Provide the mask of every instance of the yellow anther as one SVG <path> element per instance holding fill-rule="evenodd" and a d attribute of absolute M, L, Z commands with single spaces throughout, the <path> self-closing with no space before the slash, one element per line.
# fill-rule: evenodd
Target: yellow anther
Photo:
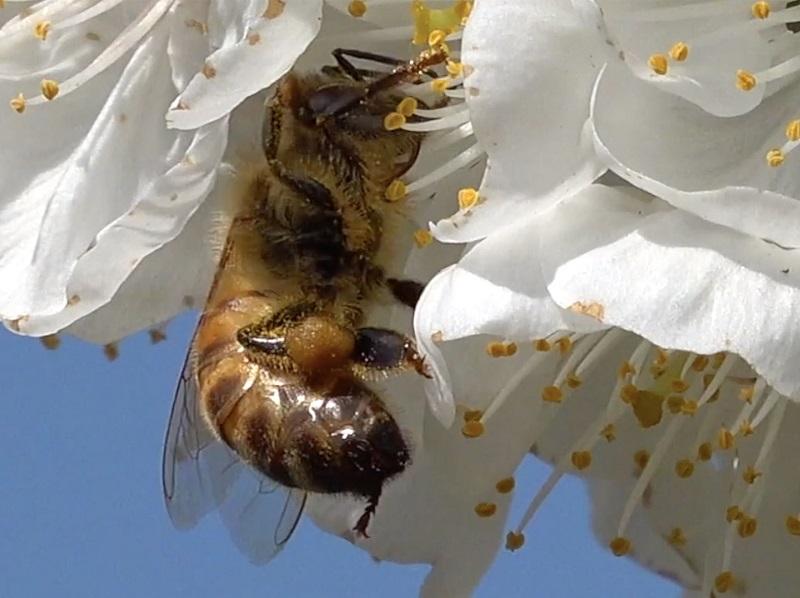
<path fill-rule="evenodd" d="M 484 424 L 480 421 L 467 421 L 462 428 L 461 432 L 464 437 L 469 438 L 477 438 L 482 436 L 485 432 L 485 428 Z"/>
<path fill-rule="evenodd" d="M 428 36 L 427 42 L 430 47 L 436 47 L 443 43 L 448 35 L 444 30 L 437 29 L 430 32 Z"/>
<path fill-rule="evenodd" d="M 757 81 L 754 75 L 746 71 L 742 70 L 737 70 L 737 81 L 736 83 L 738 88 L 743 91 L 749 91 L 753 89 L 756 85 Z"/>
<path fill-rule="evenodd" d="M 463 188 L 458 191 L 458 205 L 460 210 L 467 210 L 478 204 L 480 198 L 478 191 L 473 188 Z"/>
<path fill-rule="evenodd" d="M 406 117 L 402 114 L 398 112 L 390 112 L 384 119 L 384 128 L 389 131 L 397 130 L 403 127 L 406 123 Z"/>
<path fill-rule="evenodd" d="M 433 240 L 433 236 L 429 230 L 423 229 L 418 229 L 414 234 L 414 241 L 417 247 L 422 248 L 426 246 L 431 244 Z"/>
<path fill-rule="evenodd" d="M 689 49 L 688 45 L 683 42 L 677 42 L 669 51 L 669 56 L 674 60 L 679 62 L 684 61 L 687 59 L 689 53 Z"/>
<path fill-rule="evenodd" d="M 52 100 L 58 95 L 59 91 L 59 86 L 57 82 L 53 80 L 47 79 L 43 79 L 40 84 L 40 89 L 43 96 L 48 100 Z"/>
<path fill-rule="evenodd" d="M 413 115 L 413 113 L 417 110 L 418 106 L 418 101 L 416 98 L 409 96 L 400 101 L 395 110 L 407 118 Z"/>
<path fill-rule="evenodd" d="M 677 414 L 681 413 L 685 402 L 684 398 L 678 395 L 670 395 L 666 400 L 666 404 L 669 411 L 673 414 Z"/>
<path fill-rule="evenodd" d="M 407 187 L 405 183 L 399 179 L 395 179 L 390 183 L 385 192 L 385 197 L 387 201 L 392 202 L 398 201 L 407 196 Z"/>
<path fill-rule="evenodd" d="M 600 435 L 610 442 L 616 439 L 615 427 L 614 424 L 608 424 L 601 430 Z"/>
<path fill-rule="evenodd" d="M 119 356 L 119 349 L 117 343 L 112 342 L 104 345 L 103 350 L 105 357 L 110 361 L 116 360 Z"/>
<path fill-rule="evenodd" d="M 367 11 L 367 7 L 366 3 L 362 0 L 354 0 L 349 3 L 348 7 L 348 11 L 351 16 L 358 18 L 363 16 Z"/>
<path fill-rule="evenodd" d="M 561 403 L 563 397 L 563 393 L 561 389 L 556 386 L 551 385 L 544 388 L 541 393 L 541 397 L 543 401 L 551 403 Z"/>
<path fill-rule="evenodd" d="M 726 353 L 721 352 L 715 354 L 711 356 L 711 365 L 712 369 L 717 370 L 720 368 L 725 361 L 727 357 Z"/>
<path fill-rule="evenodd" d="M 742 475 L 742 479 L 748 484 L 752 485 L 760 478 L 762 474 L 756 470 L 751 466 L 748 466 L 745 470 Z"/>
<path fill-rule="evenodd" d="M 438 330 L 433 332 L 430 336 L 431 340 L 435 343 L 440 343 L 444 341 L 444 335 L 442 331 Z"/>
<path fill-rule="evenodd" d="M 690 385 L 684 380 L 680 379 L 674 379 L 670 381 L 670 386 L 673 392 L 679 393 L 683 393 L 688 389 Z"/>
<path fill-rule="evenodd" d="M 771 11 L 770 4 L 765 1 L 757 1 L 752 4 L 751 8 L 751 12 L 754 18 L 761 19 L 765 19 L 769 17 Z"/>
<path fill-rule="evenodd" d="M 666 371 L 666 368 L 656 365 L 654 365 L 649 368 L 649 370 L 654 380 L 658 380 Z"/>
<path fill-rule="evenodd" d="M 609 543 L 609 547 L 614 555 L 619 557 L 627 555 L 629 552 L 631 547 L 631 543 L 629 539 L 622 537 L 616 537 Z"/>
<path fill-rule="evenodd" d="M 453 5 L 452 9 L 455 15 L 461 19 L 462 26 L 471 13 L 473 2 L 465 0 L 459 0 Z"/>
<path fill-rule="evenodd" d="M 665 75 L 668 70 L 668 59 L 666 55 L 660 54 L 655 54 L 650 56 L 648 60 L 648 64 L 655 74 L 659 75 Z"/>
<path fill-rule="evenodd" d="M 422 0 L 412 0 L 412 13 L 415 26 L 414 34 L 412 39 L 414 44 L 423 44 L 430 40 L 431 34 L 438 30 L 445 36 L 458 30 L 463 24 L 471 9 L 471 2 L 456 2 L 451 8 L 435 9 L 428 8 Z"/>
<path fill-rule="evenodd" d="M 796 141 L 800 140 L 800 119 L 795 119 L 788 124 L 785 130 L 786 137 L 791 141 Z"/>
<path fill-rule="evenodd" d="M 503 494 L 507 494 L 513 491 L 515 487 L 515 480 L 512 476 L 501 480 L 496 483 L 496 489 L 498 493 Z"/>
<path fill-rule="evenodd" d="M 791 515 L 786 517 L 786 527 L 788 532 L 792 535 L 796 536 L 800 536 L 800 519 L 796 516 Z"/>
<path fill-rule="evenodd" d="M 437 78 L 431 82 L 432 87 L 435 92 L 440 94 L 445 92 L 451 81 L 447 78 Z"/>
<path fill-rule="evenodd" d="M 497 505 L 493 503 L 487 502 L 481 502 L 476 505 L 474 509 L 475 512 L 479 517 L 486 518 L 493 516 L 497 510 Z"/>
<path fill-rule="evenodd" d="M 668 542 L 672 545 L 678 547 L 686 545 L 687 540 L 686 536 L 683 530 L 678 527 L 673 528 L 668 537 Z"/>
<path fill-rule="evenodd" d="M 448 60 L 446 64 L 446 70 L 450 76 L 454 78 L 462 75 L 463 67 L 462 63 L 451 60 Z"/>
<path fill-rule="evenodd" d="M 662 366 L 666 364 L 669 360 L 669 353 L 662 348 L 658 348 L 656 352 L 656 356 L 655 361 L 658 365 Z"/>
<path fill-rule="evenodd" d="M 47 21 L 42 21 L 37 23 L 34 27 L 34 35 L 41 40 L 45 41 L 48 35 L 52 28 L 51 22 Z"/>
<path fill-rule="evenodd" d="M 703 442 L 698 448 L 697 455 L 697 459 L 701 461 L 708 461 L 712 458 L 713 454 L 713 445 L 709 442 Z"/>
<path fill-rule="evenodd" d="M 631 404 L 634 414 L 641 427 L 646 429 L 655 426 L 661 422 L 663 415 L 663 407 L 664 399 L 662 395 L 650 391 L 638 390 L 630 404 Z"/>
<path fill-rule="evenodd" d="M 40 341 L 45 348 L 49 350 L 53 350 L 58 349 L 61 343 L 60 337 L 56 334 L 50 334 L 52 335 L 47 335 L 40 338 Z"/>
<path fill-rule="evenodd" d="M 726 519 L 728 523 L 732 523 L 741 519 L 745 516 L 744 514 L 737 505 L 731 505 L 726 510 Z"/>
<path fill-rule="evenodd" d="M 717 434 L 717 444 L 721 450 L 728 450 L 734 447 L 735 441 L 735 437 L 733 433 L 729 430 L 723 427 Z"/>
<path fill-rule="evenodd" d="M 703 371 L 708 366 L 709 362 L 709 358 L 704 355 L 699 355 L 694 358 L 690 367 L 694 371 L 699 373 Z"/>
<path fill-rule="evenodd" d="M 561 354 L 566 354 L 571 350 L 572 346 L 572 342 L 570 338 L 566 337 L 560 337 L 556 342 L 556 344 L 560 350 Z"/>
<path fill-rule="evenodd" d="M 509 532 L 506 537 L 506 541 L 505 545 L 506 549 L 513 552 L 519 549 L 524 545 L 525 541 L 525 536 L 521 533 Z"/>
<path fill-rule="evenodd" d="M 692 416 L 696 414 L 698 407 L 698 402 L 695 400 L 684 400 L 681 406 L 680 411 L 682 415 Z"/>
<path fill-rule="evenodd" d="M 465 422 L 475 421 L 479 421 L 483 416 L 483 411 L 480 410 L 466 409 L 463 415 L 463 418 Z"/>
<path fill-rule="evenodd" d="M 737 525 L 737 532 L 740 537 L 745 538 L 753 536 L 757 530 L 757 522 L 755 518 L 745 516 L 740 519 Z"/>
<path fill-rule="evenodd" d="M 747 386 L 739 389 L 739 398 L 743 401 L 748 403 L 752 403 L 753 398 L 755 389 L 754 386 Z"/>
<path fill-rule="evenodd" d="M 618 370 L 618 376 L 620 379 L 624 379 L 629 376 L 636 375 L 636 369 L 633 364 L 626 360 L 620 366 Z"/>
<path fill-rule="evenodd" d="M 167 336 L 163 330 L 157 329 L 152 329 L 147 332 L 149 336 L 151 344 L 157 344 L 166 340 Z"/>
<path fill-rule="evenodd" d="M 691 477 L 694 471 L 694 463 L 690 460 L 686 459 L 682 459 L 676 463 L 675 470 L 677 475 L 681 478 L 687 478 Z"/>
<path fill-rule="evenodd" d="M 776 167 L 780 166 L 784 163 L 785 159 L 785 153 L 779 148 L 775 148 L 767 152 L 766 157 L 767 164 L 771 167 Z"/>
<path fill-rule="evenodd" d="M 753 428 L 752 423 L 748 420 L 743 420 L 739 426 L 738 435 L 742 437 L 750 436 L 755 433 L 755 429 Z"/>
<path fill-rule="evenodd" d="M 567 375 L 565 382 L 568 387 L 574 389 L 579 387 L 582 383 L 580 377 L 573 373 Z"/>
<path fill-rule="evenodd" d="M 633 457 L 636 464 L 639 468 L 644 469 L 647 465 L 649 461 L 650 457 L 649 453 L 646 450 L 642 449 L 635 452 Z"/>
<path fill-rule="evenodd" d="M 590 451 L 576 451 L 571 454 L 571 461 L 573 465 L 577 470 L 581 471 L 586 469 L 591 466 L 592 461 L 592 457 Z"/>
<path fill-rule="evenodd" d="M 25 98 L 21 92 L 18 95 L 10 100 L 10 105 L 12 109 L 19 113 L 24 113 L 26 106 L 26 102 Z"/>
<path fill-rule="evenodd" d="M 545 352 L 549 351 L 552 347 L 551 343 L 545 339 L 539 339 L 533 341 L 533 346 L 536 351 Z"/>
<path fill-rule="evenodd" d="M 632 384 L 625 384 L 620 390 L 620 396 L 621 400 L 627 404 L 634 404 L 639 396 L 639 388 Z"/>
<path fill-rule="evenodd" d="M 488 355 L 495 358 L 513 356 L 517 351 L 517 345 L 512 342 L 489 342 L 486 347 L 486 351 Z"/>
<path fill-rule="evenodd" d="M 732 572 L 726 571 L 717 575 L 714 581 L 714 586 L 717 592 L 721 593 L 725 593 L 732 588 L 735 582 L 735 579 Z"/>

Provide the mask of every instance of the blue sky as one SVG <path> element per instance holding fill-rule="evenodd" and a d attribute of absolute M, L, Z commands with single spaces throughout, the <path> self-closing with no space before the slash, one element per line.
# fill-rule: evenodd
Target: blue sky
<path fill-rule="evenodd" d="M 324 535 L 306 520 L 285 551 L 266 567 L 256 569 L 238 554 L 215 515 L 210 516 L 191 532 L 179 532 L 172 527 L 162 503 L 160 477 L 162 443 L 174 389 L 194 322 L 192 314 L 170 324 L 167 341 L 152 346 L 145 334 L 121 342 L 119 359 L 109 363 L 100 348 L 67 338 L 57 351 L 46 351 L 38 340 L 19 338 L 0 330 L 0 351 L 4 363 L 0 399 L 0 479 L 2 483 L 0 528 L 0 594 L 6 598 L 113 596 L 122 598 L 190 595 L 194 598 L 297 596 L 406 598 L 415 596 L 427 568 L 373 563 L 369 557 L 341 540 Z M 551 496 L 527 532 L 527 546 L 514 554 L 503 551 L 476 594 L 478 598 L 505 596 L 675 598 L 681 594 L 675 586 L 609 554 L 594 541 L 589 529 L 589 506 L 581 483 L 568 479 Z M 547 467 L 531 460 L 520 473 L 513 522 L 548 474 Z"/>

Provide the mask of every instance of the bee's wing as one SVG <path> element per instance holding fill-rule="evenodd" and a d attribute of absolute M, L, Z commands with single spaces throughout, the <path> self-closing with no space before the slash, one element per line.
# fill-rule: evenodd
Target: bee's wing
<path fill-rule="evenodd" d="M 162 467 L 163 492 L 169 516 L 177 529 L 191 529 L 208 513 L 217 508 L 237 547 L 255 564 L 264 564 L 273 558 L 288 541 L 298 524 L 305 504 L 305 493 L 298 490 L 289 490 L 259 474 L 247 466 L 223 443 L 219 441 L 207 427 L 199 411 L 199 391 L 194 374 L 192 352 L 190 348 L 177 387 L 166 436 Z"/>

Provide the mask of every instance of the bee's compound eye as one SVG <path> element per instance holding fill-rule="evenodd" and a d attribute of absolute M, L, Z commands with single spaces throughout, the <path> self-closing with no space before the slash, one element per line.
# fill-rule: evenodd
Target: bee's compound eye
<path fill-rule="evenodd" d="M 355 347 L 355 337 L 353 332 L 342 326 L 330 318 L 322 316 L 310 316 L 288 330 L 285 336 L 286 354 L 302 369 L 313 372 L 334 369 L 342 366 L 350 359 Z"/>
<path fill-rule="evenodd" d="M 308 106 L 313 116 L 316 118 L 332 116 L 339 113 L 356 104 L 364 97 L 364 90 L 356 87 L 336 85 L 321 88 L 309 96 L 308 102 Z"/>

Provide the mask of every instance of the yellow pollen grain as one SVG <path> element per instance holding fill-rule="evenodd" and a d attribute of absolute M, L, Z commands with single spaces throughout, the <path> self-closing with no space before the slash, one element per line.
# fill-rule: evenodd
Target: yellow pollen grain
<path fill-rule="evenodd" d="M 749 517 L 745 516 L 738 522 L 737 527 L 737 532 L 739 536 L 743 538 L 747 538 L 753 536 L 756 532 L 758 527 L 756 519 Z"/>
<path fill-rule="evenodd" d="M 800 119 L 795 119 L 788 124 L 785 130 L 785 134 L 787 138 L 791 141 L 796 141 L 800 140 Z"/>
<path fill-rule="evenodd" d="M 791 515 L 787 516 L 785 524 L 787 531 L 792 535 L 796 536 L 800 536 L 800 519 L 796 516 Z"/>
<path fill-rule="evenodd" d="M 413 115 L 413 113 L 417 110 L 418 106 L 418 99 L 409 96 L 400 101 L 395 110 L 407 118 Z"/>
<path fill-rule="evenodd" d="M 737 70 L 737 79 L 736 84 L 739 89 L 743 91 L 749 91 L 753 89 L 756 85 L 757 81 L 754 75 L 746 71 L 742 70 Z"/>
<path fill-rule="evenodd" d="M 742 478 L 746 483 L 752 485 L 760 478 L 762 474 L 753 468 L 752 466 L 748 466 L 743 473 Z"/>
<path fill-rule="evenodd" d="M 59 86 L 57 82 L 53 80 L 47 79 L 43 79 L 40 84 L 40 89 L 43 96 L 48 100 L 52 100 L 58 95 L 59 91 Z"/>
<path fill-rule="evenodd" d="M 536 351 L 545 352 L 549 351 L 552 347 L 551 343 L 545 339 L 538 339 L 533 341 L 533 346 Z"/>
<path fill-rule="evenodd" d="M 572 346 L 572 342 L 570 338 L 566 337 L 561 337 L 556 341 L 556 345 L 557 345 L 562 355 L 567 353 L 571 350 Z"/>
<path fill-rule="evenodd" d="M 391 131 L 399 129 L 406 124 L 406 117 L 402 114 L 398 112 L 392 112 L 387 114 L 385 118 L 383 123 L 386 130 Z"/>
<path fill-rule="evenodd" d="M 668 59 L 666 55 L 660 54 L 655 54 L 650 56 L 648 60 L 648 64 L 654 73 L 658 75 L 665 75 L 668 71 Z"/>
<path fill-rule="evenodd" d="M 47 335 L 40 338 L 40 341 L 45 348 L 49 350 L 53 350 L 58 349 L 61 344 L 61 338 L 56 334 L 50 334 L 52 335 Z"/>
<path fill-rule="evenodd" d="M 649 453 L 646 450 L 642 449 L 635 452 L 633 458 L 636 465 L 642 469 L 646 467 L 649 461 L 650 457 Z"/>
<path fill-rule="evenodd" d="M 104 345 L 103 350 L 105 357 L 110 361 L 116 360 L 119 356 L 119 349 L 117 343 L 112 342 Z"/>
<path fill-rule="evenodd" d="M 363 17 L 367 11 L 367 7 L 366 3 L 362 0 L 352 0 L 348 5 L 347 9 L 349 14 L 354 17 L 357 18 Z"/>
<path fill-rule="evenodd" d="M 752 401 L 754 394 L 754 390 L 755 390 L 754 386 L 748 386 L 740 389 L 739 392 L 739 398 L 743 401 L 748 403 L 752 403 Z"/>
<path fill-rule="evenodd" d="M 592 461 L 592 457 L 590 451 L 576 451 L 571 454 L 571 461 L 573 465 L 577 470 L 581 471 L 586 469 L 591 466 Z"/>
<path fill-rule="evenodd" d="M 751 8 L 751 12 L 754 18 L 761 19 L 767 19 L 770 15 L 771 9 L 769 3 L 765 1 L 757 1 L 752 4 Z"/>
<path fill-rule="evenodd" d="M 627 404 L 634 404 L 639 396 L 639 388 L 632 384 L 625 384 L 620 390 L 620 395 L 621 400 Z"/>
<path fill-rule="evenodd" d="M 685 380 L 679 379 L 674 379 L 670 381 L 670 386 L 673 392 L 679 393 L 683 393 L 689 388 L 689 384 Z"/>
<path fill-rule="evenodd" d="M 432 87 L 435 93 L 444 93 L 449 85 L 449 78 L 437 78 L 431 82 Z"/>
<path fill-rule="evenodd" d="M 734 447 L 735 441 L 735 437 L 733 433 L 729 430 L 725 428 L 721 428 L 717 435 L 717 444 L 721 450 L 728 450 Z"/>
<path fill-rule="evenodd" d="M 720 593 L 725 593 L 729 590 L 734 586 L 735 580 L 733 573 L 729 571 L 726 571 L 716 576 L 714 583 L 715 590 Z"/>
<path fill-rule="evenodd" d="M 465 422 L 475 421 L 479 421 L 483 416 L 483 411 L 480 410 L 466 409 L 463 415 L 463 418 Z"/>
<path fill-rule="evenodd" d="M 51 22 L 47 21 L 41 21 L 34 26 L 34 35 L 41 40 L 45 41 L 52 28 Z"/>
<path fill-rule="evenodd" d="M 497 505 L 493 503 L 487 502 L 482 502 L 477 504 L 474 508 L 475 513 L 482 518 L 487 518 L 492 516 L 496 513 L 497 509 Z"/>
<path fill-rule="evenodd" d="M 685 534 L 683 530 L 679 527 L 674 527 L 671 531 L 668 537 L 668 542 L 673 546 L 679 547 L 683 546 L 687 543 L 687 539 Z"/>
<path fill-rule="evenodd" d="M 505 545 L 506 549 L 513 552 L 519 549 L 524 545 L 525 541 L 525 536 L 521 533 L 509 532 L 506 537 L 506 541 Z"/>
<path fill-rule="evenodd" d="M 675 468 L 676 474 L 681 478 L 685 479 L 691 477 L 694 471 L 694 463 L 690 460 L 686 459 L 682 459 L 677 462 Z"/>
<path fill-rule="evenodd" d="M 458 205 L 460 210 L 467 210 L 475 206 L 479 200 L 479 192 L 473 188 L 463 188 L 458 191 Z"/>
<path fill-rule="evenodd" d="M 482 436 L 485 432 L 485 428 L 484 424 L 480 421 L 469 421 L 464 424 L 461 430 L 463 436 L 467 438 L 477 438 Z"/>
<path fill-rule="evenodd" d="M 414 241 L 417 247 L 422 248 L 427 246 L 431 244 L 433 240 L 433 234 L 428 230 L 422 229 L 418 229 L 414 234 Z"/>
<path fill-rule="evenodd" d="M 683 42 L 677 42 L 669 51 L 669 56 L 674 60 L 679 62 L 684 61 L 688 58 L 689 48 L 687 44 Z"/>
<path fill-rule="evenodd" d="M 726 510 L 726 519 L 728 523 L 732 523 L 741 519 L 745 516 L 744 514 L 737 505 L 731 505 Z"/>
<path fill-rule="evenodd" d="M 767 164 L 771 167 L 776 167 L 780 166 L 784 163 L 785 159 L 785 153 L 779 148 L 775 148 L 767 152 L 766 157 Z"/>
<path fill-rule="evenodd" d="M 507 494 L 513 491 L 515 487 L 515 480 L 512 476 L 501 480 L 497 482 L 495 486 L 498 493 L 503 494 Z"/>
<path fill-rule="evenodd" d="M 556 386 L 551 385 L 544 388 L 541 393 L 541 397 L 543 401 L 551 403 L 561 403 L 563 397 L 563 393 L 561 389 Z"/>
<path fill-rule="evenodd" d="M 739 435 L 743 437 L 749 436 L 755 433 L 755 430 L 752 424 L 749 420 L 744 420 L 740 425 L 738 432 L 738 436 Z"/>
<path fill-rule="evenodd" d="M 18 95 L 10 100 L 10 105 L 12 109 L 19 113 L 23 113 L 26 108 L 26 100 L 22 93 L 19 93 Z"/>
<path fill-rule="evenodd" d="M 709 365 L 709 360 L 708 356 L 703 355 L 699 355 L 694 358 L 690 367 L 694 371 L 699 373 L 703 371 Z"/>
<path fill-rule="evenodd" d="M 600 435 L 605 438 L 609 442 L 610 442 L 616 439 L 616 435 L 615 428 L 614 424 L 608 424 L 601 430 Z"/>
<path fill-rule="evenodd" d="M 157 344 L 166 340 L 167 337 L 165 331 L 158 329 L 152 329 L 148 331 L 151 344 Z"/>
<path fill-rule="evenodd" d="M 697 455 L 697 459 L 701 461 L 708 461 L 712 458 L 713 454 L 713 445 L 709 442 L 703 442 L 698 448 Z"/>
<path fill-rule="evenodd" d="M 622 537 L 616 537 L 609 543 L 609 547 L 614 555 L 619 557 L 627 555 L 629 552 L 631 547 L 631 543 L 629 539 Z"/>
<path fill-rule="evenodd" d="M 399 179 L 395 179 L 390 183 L 385 192 L 385 198 L 390 202 L 398 201 L 404 198 L 407 194 L 407 187 L 405 183 Z"/>
<path fill-rule="evenodd" d="M 631 362 L 627 361 L 623 361 L 618 370 L 618 376 L 620 379 L 624 379 L 629 376 L 632 376 L 636 374 L 636 368 Z"/>
<path fill-rule="evenodd" d="M 580 377 L 573 373 L 567 375 L 565 382 L 568 387 L 574 389 L 579 387 L 582 383 Z"/>

